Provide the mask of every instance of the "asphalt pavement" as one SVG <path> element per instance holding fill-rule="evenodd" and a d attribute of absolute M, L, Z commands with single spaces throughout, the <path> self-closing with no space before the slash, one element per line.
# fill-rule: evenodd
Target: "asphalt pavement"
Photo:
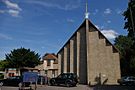
<path fill-rule="evenodd" d="M 86 85 L 77 85 L 76 87 L 72 87 L 58 86 L 45 86 L 43 85 L 41 86 L 42 85 L 38 86 L 36 90 L 135 90 L 135 86 L 121 86 L 117 85 L 105 86 L 96 86 L 90 87 Z M 18 90 L 18 87 L 9 87 L 3 86 L 1 90 Z"/>

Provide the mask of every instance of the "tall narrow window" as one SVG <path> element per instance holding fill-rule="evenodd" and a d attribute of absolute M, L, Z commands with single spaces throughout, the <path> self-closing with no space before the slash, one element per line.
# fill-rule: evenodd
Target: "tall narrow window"
<path fill-rule="evenodd" d="M 51 62 L 51 60 L 48 60 L 47 62 L 47 66 L 50 66 Z"/>
<path fill-rule="evenodd" d="M 47 75 L 47 70 L 45 70 L 45 75 Z"/>
<path fill-rule="evenodd" d="M 55 70 L 52 70 L 52 77 L 55 77 Z"/>

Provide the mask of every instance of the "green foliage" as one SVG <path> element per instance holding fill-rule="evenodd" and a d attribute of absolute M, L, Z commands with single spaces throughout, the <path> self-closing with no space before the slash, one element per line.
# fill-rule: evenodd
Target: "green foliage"
<path fill-rule="evenodd" d="M 125 26 L 124 26 L 124 29 L 127 29 L 128 32 L 128 35 L 129 37 L 134 37 L 135 34 L 135 31 L 134 30 L 135 29 L 135 26 L 134 27 L 132 25 L 135 25 L 135 0 L 132 0 L 129 2 L 127 10 L 123 13 L 123 15 L 125 17 Z M 132 23 L 132 20 L 133 20 L 133 23 Z M 134 29 L 133 28 L 134 28 Z"/>
<path fill-rule="evenodd" d="M 135 60 L 134 55 L 134 51 L 133 47 L 132 47 L 134 43 L 131 37 L 125 36 L 120 35 L 120 36 L 115 39 L 115 45 L 119 50 L 120 51 L 120 55 L 121 67 L 122 75 L 128 75 L 131 74 L 129 75 L 135 74 L 135 61 L 134 63 Z"/>
<path fill-rule="evenodd" d="M 4 79 L 4 74 L 0 74 L 0 79 Z"/>
<path fill-rule="evenodd" d="M 126 11 L 123 14 L 124 18 L 125 17 L 124 21 L 125 19 L 125 23 L 124 30 L 125 28 L 128 32 L 128 35 L 127 36 L 123 36 L 121 35 L 115 39 L 115 46 L 119 49 L 120 53 L 121 70 L 122 75 L 135 75 L 135 0 L 130 0 L 129 4 L 128 2 L 128 7 Z"/>
<path fill-rule="evenodd" d="M 6 54 L 6 60 L 8 63 L 7 67 L 10 68 L 11 67 L 12 68 L 27 67 L 34 67 L 39 64 L 40 60 L 40 57 L 37 52 L 36 54 L 34 51 L 30 51 L 30 49 L 20 48 L 18 49 L 14 49 L 13 52 L 12 50 L 10 54 Z"/>
<path fill-rule="evenodd" d="M 8 62 L 5 60 L 0 60 L 0 69 L 2 69 L 3 70 L 6 66 L 7 68 Z"/>

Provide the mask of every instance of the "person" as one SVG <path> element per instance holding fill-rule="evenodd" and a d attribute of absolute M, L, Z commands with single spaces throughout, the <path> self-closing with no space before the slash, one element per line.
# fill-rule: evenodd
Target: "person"
<path fill-rule="evenodd" d="M 48 78 L 46 74 L 44 78 L 45 81 L 44 82 L 45 86 L 48 85 Z"/>

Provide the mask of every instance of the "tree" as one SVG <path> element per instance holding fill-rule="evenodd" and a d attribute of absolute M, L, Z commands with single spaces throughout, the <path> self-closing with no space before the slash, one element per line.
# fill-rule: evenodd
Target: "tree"
<path fill-rule="evenodd" d="M 133 58 L 134 52 L 132 51 L 134 51 L 132 47 L 133 43 L 133 41 L 131 37 L 123 36 L 122 35 L 118 36 L 115 40 L 115 46 L 119 49 L 120 55 L 121 69 L 122 75 L 127 75 L 131 74 L 129 75 L 135 74 L 135 73 L 134 69 L 135 71 L 134 67 L 135 69 L 134 63 L 135 65 L 135 62 L 133 62 Z"/>
<path fill-rule="evenodd" d="M 4 70 L 4 68 L 6 68 L 8 64 L 9 63 L 5 60 L 0 60 L 0 69 Z"/>
<path fill-rule="evenodd" d="M 34 52 L 35 51 L 30 51 L 30 49 L 20 48 L 18 49 L 14 49 L 13 52 L 12 50 L 10 54 L 6 54 L 6 60 L 8 63 L 7 67 L 9 68 L 9 67 L 13 68 L 26 67 L 33 67 L 37 66 L 40 62 L 40 58 L 39 54 Z"/>
<path fill-rule="evenodd" d="M 128 8 L 127 9 L 123 14 L 125 18 L 124 21 L 125 19 L 125 24 L 124 29 L 127 29 L 128 33 L 127 37 L 125 38 L 130 38 L 130 41 L 132 41 L 132 44 L 129 45 L 130 48 L 128 49 L 129 51 L 129 53 L 126 49 L 128 48 L 122 47 L 121 48 L 123 48 L 125 51 L 126 52 L 130 54 L 128 57 L 128 59 L 129 67 L 132 73 L 133 71 L 135 76 L 135 52 L 134 54 L 135 50 L 135 0 L 130 0 L 128 4 Z M 127 59 L 126 55 L 125 57 L 124 55 L 125 55 L 123 51 L 122 54 L 125 59 Z M 128 43 L 126 42 L 122 44 Z M 118 42 L 115 43 L 118 44 Z M 119 43 L 121 43 L 120 41 Z M 119 48 L 120 50 L 120 46 Z"/>
<path fill-rule="evenodd" d="M 128 35 L 127 36 L 123 36 L 121 35 L 115 39 L 115 46 L 119 49 L 120 53 L 121 70 L 122 75 L 135 75 L 135 52 L 134 54 L 135 50 L 135 0 L 130 0 L 129 4 L 128 2 L 128 7 L 126 11 L 123 14 L 125 22 L 124 29 L 126 29 L 128 31 Z"/>
<path fill-rule="evenodd" d="M 130 0 L 130 2 L 128 4 L 128 8 L 127 9 L 123 14 L 125 18 L 124 20 L 126 21 L 125 24 L 124 29 L 127 29 L 128 33 L 128 36 L 133 38 L 133 36 L 135 41 L 135 0 Z"/>

